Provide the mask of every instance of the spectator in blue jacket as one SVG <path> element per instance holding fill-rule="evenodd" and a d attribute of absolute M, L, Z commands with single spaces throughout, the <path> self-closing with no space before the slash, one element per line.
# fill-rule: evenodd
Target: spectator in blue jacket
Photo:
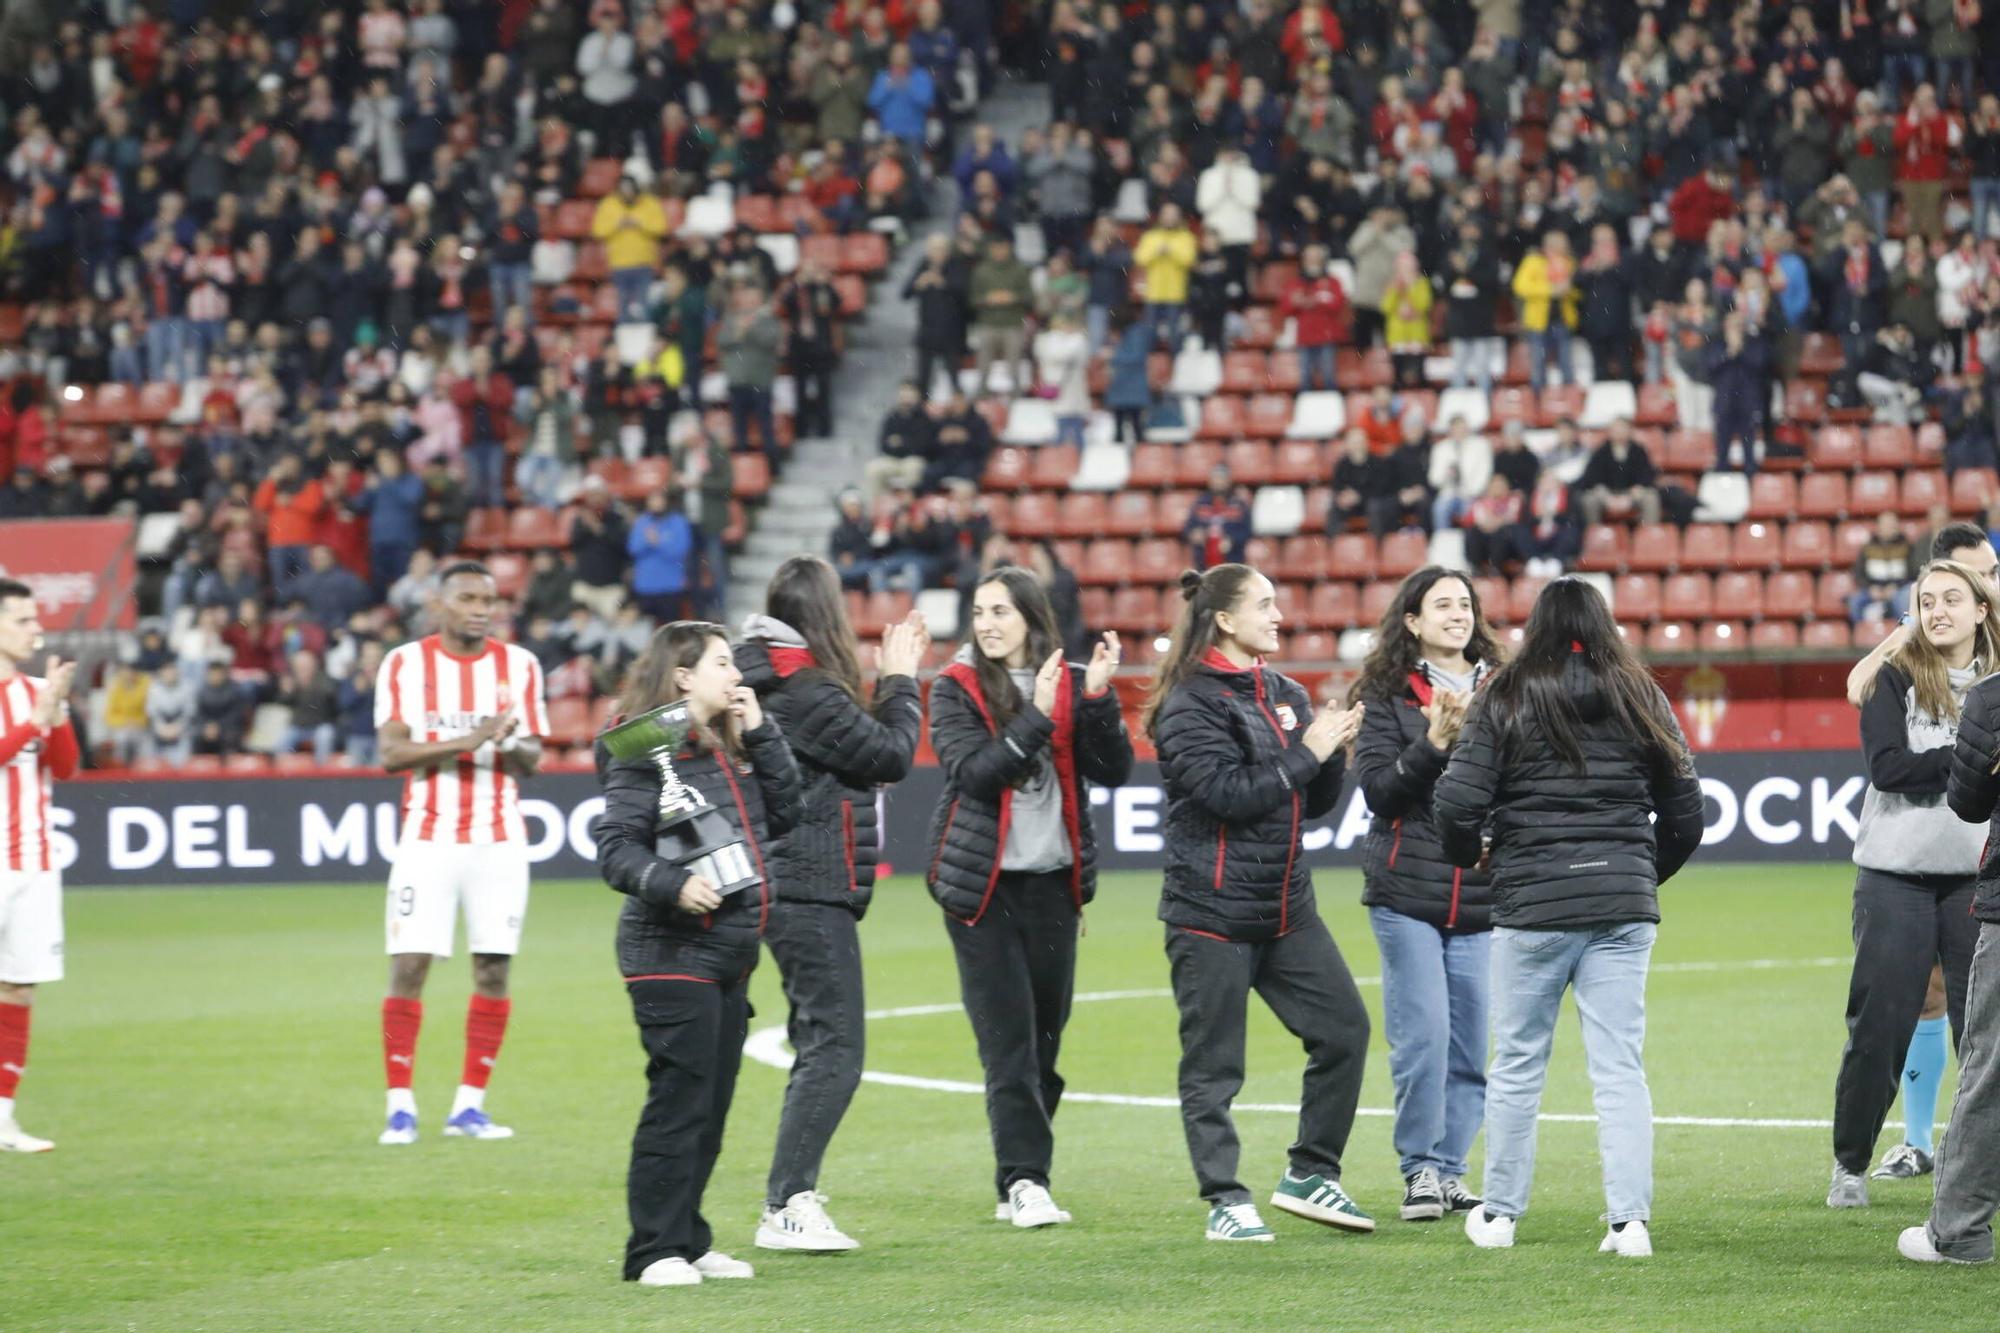
<path fill-rule="evenodd" d="M 308 570 L 295 578 L 285 592 L 287 598 L 303 602 L 311 619 L 327 630 L 346 624 L 353 614 L 371 605 L 369 588 L 354 572 L 339 564 L 331 547 L 319 543 L 310 549 Z"/>
<path fill-rule="evenodd" d="M 682 509 L 678 491 L 656 491 L 648 496 L 645 510 L 631 526 L 627 549 L 633 560 L 632 583 L 635 603 L 642 613 L 659 623 L 686 618 L 689 589 L 689 563 L 695 542 L 694 529 Z"/>
<path fill-rule="evenodd" d="M 1211 470 L 1208 489 L 1195 498 L 1184 527 L 1184 537 L 1188 543 L 1192 567 L 1202 571 L 1221 564 L 1241 563 L 1251 534 L 1251 503 L 1247 490 L 1234 484 L 1227 466 L 1218 463 Z"/>
<path fill-rule="evenodd" d="M 899 43 L 891 49 L 888 68 L 877 74 L 868 98 L 868 104 L 885 132 L 902 141 L 915 153 L 920 153 L 925 145 L 927 120 L 936 96 L 934 82 L 927 71 L 914 67 L 909 46 Z"/>
<path fill-rule="evenodd" d="M 412 554 L 419 544 L 421 517 L 427 491 L 422 480 L 409 472 L 404 456 L 397 449 L 385 448 L 376 453 L 378 476 L 372 485 L 349 498 L 350 507 L 369 516 L 370 567 L 373 591 L 377 601 L 386 600 L 388 589 L 407 571 Z"/>
<path fill-rule="evenodd" d="M 926 0 L 919 8 L 918 24 L 910 33 L 908 40 L 913 64 L 930 75 L 934 87 L 945 86 L 955 75 L 960 47 L 957 34 L 943 22 L 942 12 L 935 0 Z"/>
<path fill-rule="evenodd" d="M 961 199 L 972 196 L 974 180 L 981 171 L 991 173 L 1003 197 L 1012 198 L 1017 183 L 1018 173 L 1016 164 L 989 124 L 981 122 L 974 125 L 970 139 L 957 155 L 952 171 L 961 192 Z"/>

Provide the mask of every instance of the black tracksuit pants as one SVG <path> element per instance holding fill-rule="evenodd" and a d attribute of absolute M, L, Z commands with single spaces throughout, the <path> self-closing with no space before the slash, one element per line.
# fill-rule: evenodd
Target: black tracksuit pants
<path fill-rule="evenodd" d="M 647 1266 L 659 1259 L 678 1256 L 691 1262 L 712 1249 L 713 1234 L 700 1205 L 721 1148 L 724 1126 L 734 1092 L 750 1014 L 747 967 L 734 982 L 710 982 L 690 978 L 650 979 L 627 983 L 647 1062 L 648 1095 L 633 1137 L 628 1179 L 628 1209 L 631 1228 L 622 1275 L 635 1281 Z"/>
<path fill-rule="evenodd" d="M 974 1032 L 985 1077 L 987 1110 L 996 1160 L 995 1188 L 1002 1199 L 1017 1179 L 1048 1186 L 1053 1154 L 1052 1120 L 1065 1085 L 1055 1066 L 1073 995 L 1079 916 L 1072 894 L 1070 869 L 1045 873 L 1001 873 L 988 908 L 976 926 L 945 917 L 960 975 L 962 1002 Z"/>
<path fill-rule="evenodd" d="M 1358 1106 L 1370 1033 L 1369 1018 L 1354 979 L 1324 923 L 1316 920 L 1275 939 L 1252 943 L 1232 941 L 1168 925 L 1165 932 L 1173 990 L 1180 1014 L 1179 1088 L 1184 1128 L 1202 1196 L 1216 1205 L 1247 1202 L 1253 1197 L 1237 1176 L 1240 1145 L 1229 1110 L 1244 1081 L 1248 996 L 1254 990 L 1306 1050 L 1298 1136 L 1289 1149 L 1290 1168 L 1300 1177 L 1317 1173 L 1336 1181 Z"/>
<path fill-rule="evenodd" d="M 1865 1176 L 1888 1112 L 1897 1097 L 1911 1032 L 1920 1017 L 1933 964 L 1942 964 L 1954 1050 L 1963 1030 L 1969 970 L 1980 924 L 1971 914 L 1975 876 L 1909 876 L 1862 868 L 1857 872 L 1853 910 L 1853 933 L 1856 949 L 1846 1013 L 1848 1032 L 1836 1083 L 1833 1139 L 1836 1158 L 1845 1169 Z"/>

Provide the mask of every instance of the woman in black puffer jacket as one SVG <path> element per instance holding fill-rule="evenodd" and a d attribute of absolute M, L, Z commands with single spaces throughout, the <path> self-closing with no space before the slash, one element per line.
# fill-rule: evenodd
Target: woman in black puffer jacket
<path fill-rule="evenodd" d="M 1116 636 L 1106 634 L 1085 668 L 1065 664 L 1055 619 L 1040 583 L 1026 570 L 1006 566 L 986 574 L 972 592 L 972 640 L 939 675 L 930 694 L 931 741 L 947 781 L 930 835 L 929 889 L 943 909 L 983 1067 L 1000 1200 L 996 1216 L 1024 1229 L 1070 1221 L 1048 1194 L 1053 1145 L 1051 1122 L 1064 1084 L 1055 1067 L 1073 991 L 1076 945 L 1082 909 L 1095 893 L 1095 847 L 1088 784 L 1116 787 L 1129 777 L 1133 753 L 1110 682 L 1119 660 Z"/>
<path fill-rule="evenodd" d="M 1383 1008 L 1396 1110 L 1393 1138 L 1407 1187 L 1400 1215 L 1407 1221 L 1435 1220 L 1479 1205 L 1463 1185 L 1467 1155 L 1483 1121 L 1491 901 L 1485 874 L 1451 865 L 1432 821 L 1431 792 L 1457 738 L 1473 693 L 1498 663 L 1498 648 L 1467 576 L 1431 565 L 1408 576 L 1386 610 L 1351 700 L 1368 705 L 1351 766 L 1374 818 L 1363 847 L 1365 903 L 1382 958 Z"/>
<path fill-rule="evenodd" d="M 740 679 L 722 626 L 676 621 L 658 630 L 631 669 L 618 711 L 629 718 L 684 698 L 697 728 L 671 763 L 680 782 L 723 816 L 742 839 L 759 882 L 723 897 L 711 880 L 655 853 L 663 773 L 652 760 L 616 761 L 600 738 L 595 757 L 606 808 L 596 827 L 599 867 L 608 884 L 628 896 L 617 927 L 617 955 L 648 1061 L 649 1094 L 633 1139 L 628 1180 L 629 1236 L 623 1276 L 650 1285 L 693 1285 L 704 1276 L 749 1277 L 749 1266 L 712 1251 L 712 1231 L 699 1207 L 720 1146 L 749 1020 L 748 985 L 771 902 L 765 844 L 796 826 L 801 814 L 801 778 L 784 736 Z"/>
<path fill-rule="evenodd" d="M 1282 619 L 1271 582 L 1245 565 L 1225 564 L 1181 576 L 1187 604 L 1147 705 L 1146 724 L 1157 748 L 1167 797 L 1165 882 L 1160 910 L 1180 1020 L 1179 1086 L 1185 1132 L 1202 1195 L 1210 1202 L 1207 1238 L 1226 1241 L 1273 1240 L 1237 1174 L 1239 1146 L 1229 1107 L 1243 1083 L 1247 994 L 1255 989 L 1307 1050 L 1299 1133 L 1271 1203 L 1298 1216 L 1351 1230 L 1372 1231 L 1375 1224 L 1340 1187 L 1341 1161 L 1358 1103 L 1368 1039 L 1369 1021 L 1351 974 L 1316 910 L 1310 872 L 1300 852 L 1304 821 L 1329 814 L 1339 798 L 1344 770 L 1341 750 L 1358 730 L 1363 709 L 1314 713 L 1304 688 L 1264 666 Z"/>
<path fill-rule="evenodd" d="M 750 617 L 734 656 L 743 677 L 787 736 L 804 778 L 804 812 L 799 823 L 769 847 L 775 896 L 765 937 L 780 971 L 789 1008 L 788 1031 L 796 1056 L 788 1081 L 757 1245 L 767 1249 L 830 1252 L 859 1248 L 827 1215 L 816 1186 L 823 1157 L 860 1082 L 864 1053 L 864 991 L 857 925 L 872 896 L 880 845 L 875 788 L 906 776 L 922 731 L 922 709 L 915 677 L 929 640 L 916 614 L 885 633 L 872 705 L 863 707 L 858 645 L 846 616 L 838 576 L 823 559 L 800 555 L 781 564 L 767 589 L 767 614 Z"/>
<path fill-rule="evenodd" d="M 1467 1236 L 1481 1248 L 1509 1247 L 1529 1197 L 1540 1096 L 1563 992 L 1575 987 L 1599 1120 L 1609 1231 L 1600 1248 L 1629 1258 L 1651 1255 L 1652 1117 L 1642 1059 L 1645 979 L 1659 915 L 1657 886 L 1672 876 L 1701 843 L 1704 800 L 1672 707 L 1621 637 L 1602 595 L 1582 580 L 1562 577 L 1544 588 L 1529 619 L 1518 655 L 1483 689 L 1432 797 L 1445 854 L 1461 868 L 1479 864 L 1490 827 L 1494 936 L 1491 948 L 1492 1056 L 1488 1073 L 1484 1205 L 1467 1212 Z"/>

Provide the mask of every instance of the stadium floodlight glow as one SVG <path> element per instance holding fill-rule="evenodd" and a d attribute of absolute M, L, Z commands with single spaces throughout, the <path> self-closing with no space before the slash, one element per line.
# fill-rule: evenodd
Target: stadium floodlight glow
<path fill-rule="evenodd" d="M 1167 653 L 1171 647 L 1171 638 L 1166 635 L 1161 635 L 1155 638 L 1153 645 L 1156 652 Z"/>
<path fill-rule="evenodd" d="M 64 388 L 63 395 L 66 402 L 80 402 L 84 395 L 81 387 L 72 383 Z"/>

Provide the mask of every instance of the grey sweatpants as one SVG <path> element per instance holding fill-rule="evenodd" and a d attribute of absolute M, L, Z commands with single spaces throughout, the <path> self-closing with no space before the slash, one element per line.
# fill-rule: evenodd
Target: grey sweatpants
<path fill-rule="evenodd" d="M 1987 1261 L 1995 1257 L 1992 1220 L 2000 1201 L 2000 926 L 1982 922 L 1971 966 L 1960 1055 L 1960 1080 L 1937 1161 L 1935 1197 L 1927 1232 L 1939 1252 L 1955 1260 Z"/>

